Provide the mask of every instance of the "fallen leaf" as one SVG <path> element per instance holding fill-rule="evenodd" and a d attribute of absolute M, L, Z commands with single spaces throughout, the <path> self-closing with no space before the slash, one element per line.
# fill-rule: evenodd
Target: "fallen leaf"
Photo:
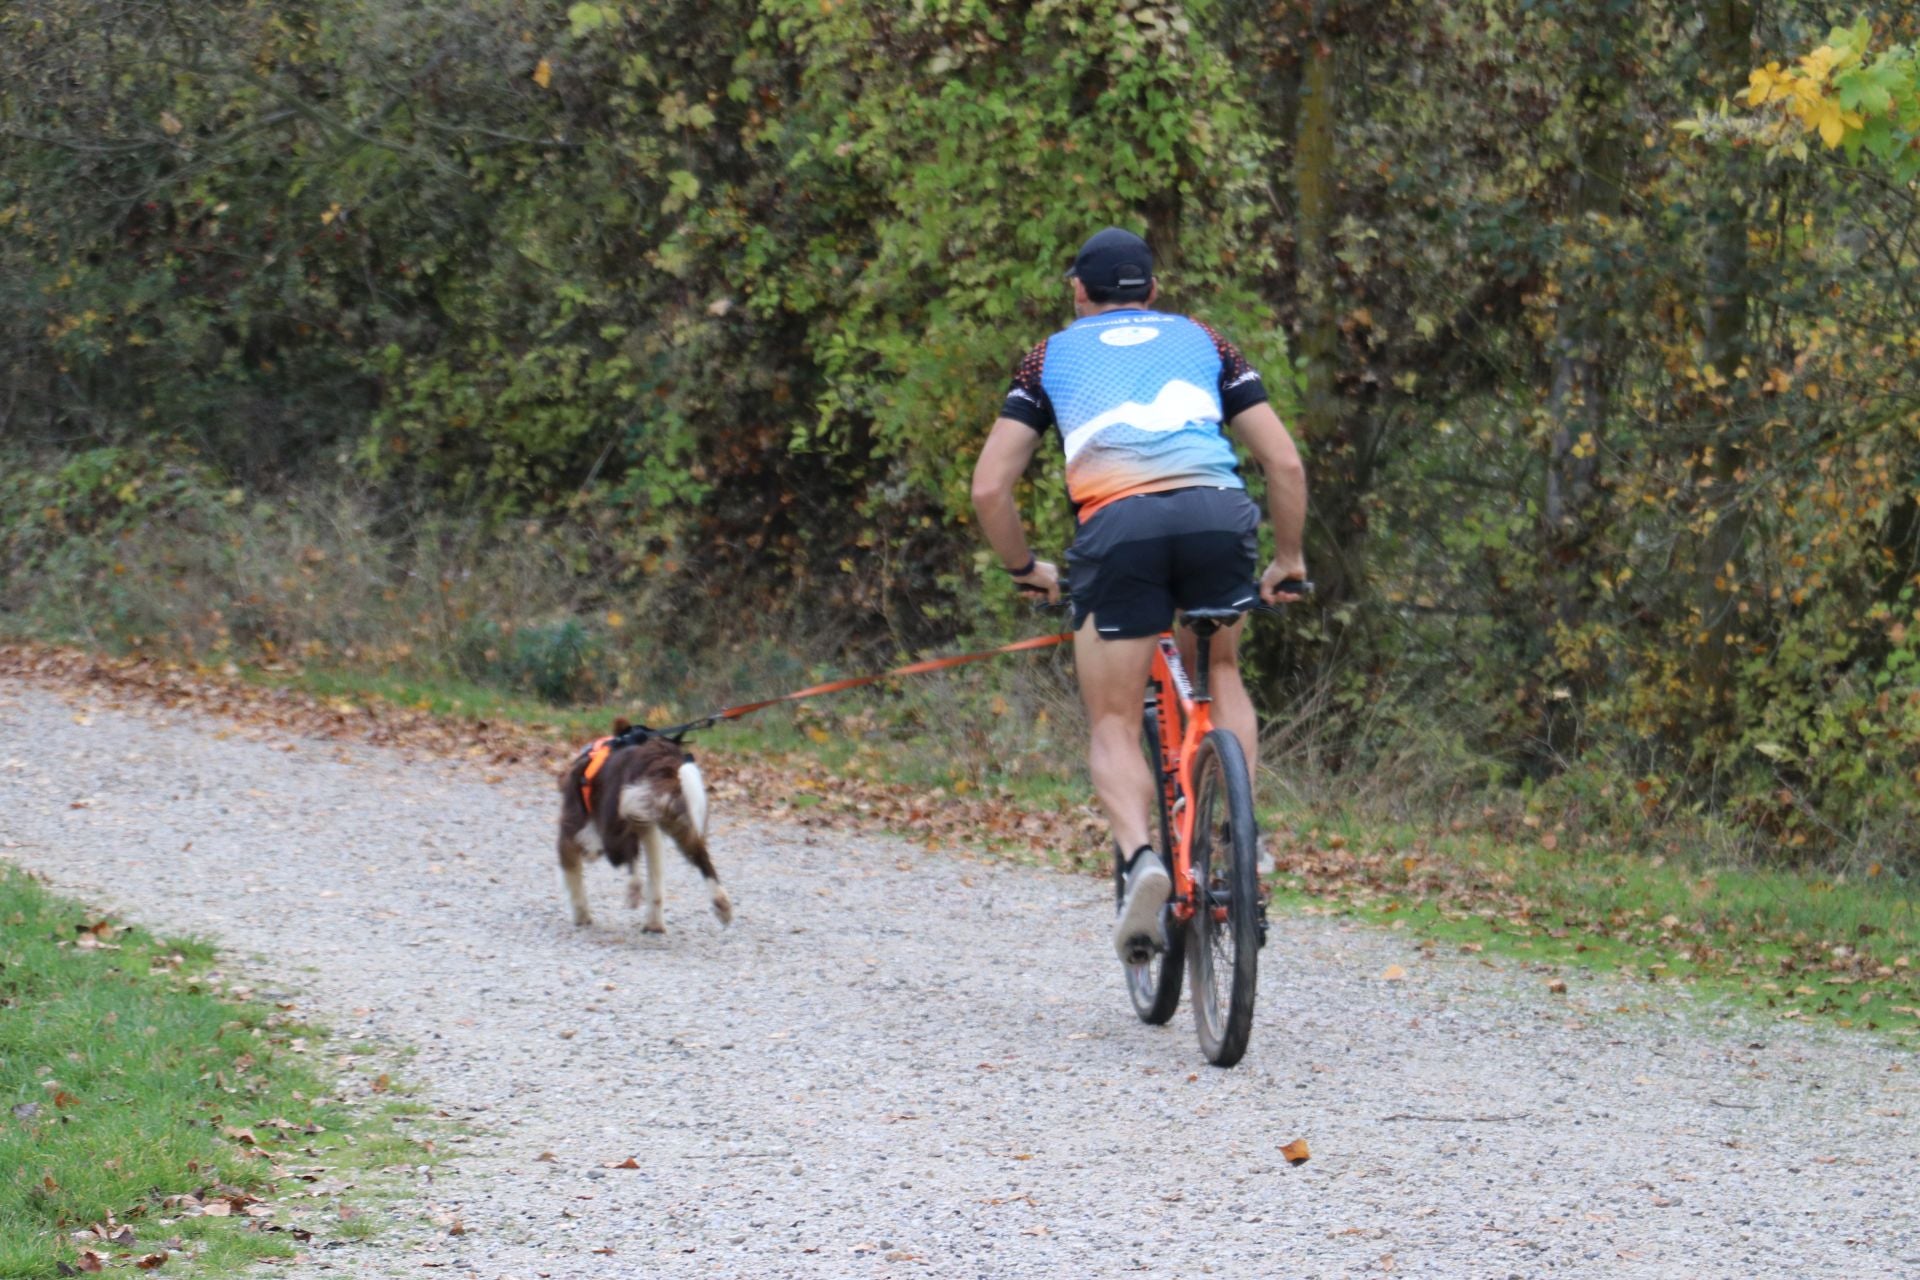
<path fill-rule="evenodd" d="M 79 1271 L 86 1273 L 98 1273 L 103 1271 L 107 1259 L 105 1255 L 93 1250 L 84 1250 L 79 1253 L 78 1266 Z"/>
<path fill-rule="evenodd" d="M 1291 1164 L 1296 1166 L 1306 1163 L 1310 1158 L 1310 1152 L 1308 1144 L 1305 1139 L 1295 1139 L 1284 1145 L 1281 1149 L 1281 1155 Z"/>
<path fill-rule="evenodd" d="M 545 89 L 549 87 L 552 76 L 552 69 L 549 59 L 541 58 L 537 64 L 532 74 L 532 79 L 540 88 Z"/>
<path fill-rule="evenodd" d="M 1547 988 L 1550 993 L 1557 994 L 1564 994 L 1568 991 L 1568 986 L 1565 980 L 1560 978 L 1553 978 L 1547 984 Z"/>
<path fill-rule="evenodd" d="M 1381 980 L 1391 982 L 1403 981 L 1407 978 L 1406 970 L 1398 964 L 1388 966 L 1380 976 Z"/>
<path fill-rule="evenodd" d="M 160 1268 L 169 1260 L 170 1254 L 163 1251 L 146 1255 L 136 1260 L 136 1265 L 139 1269 L 150 1271 Z"/>
<path fill-rule="evenodd" d="M 382 1072 L 371 1084 L 371 1090 L 376 1093 L 382 1093 L 388 1091 L 391 1086 L 390 1075 Z"/>

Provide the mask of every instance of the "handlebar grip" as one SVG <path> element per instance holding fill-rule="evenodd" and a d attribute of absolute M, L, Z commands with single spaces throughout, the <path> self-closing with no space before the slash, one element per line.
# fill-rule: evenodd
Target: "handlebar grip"
<path fill-rule="evenodd" d="M 1275 592 L 1303 596 L 1310 596 L 1316 591 L 1313 581 L 1301 579 L 1285 579 L 1275 585 Z"/>

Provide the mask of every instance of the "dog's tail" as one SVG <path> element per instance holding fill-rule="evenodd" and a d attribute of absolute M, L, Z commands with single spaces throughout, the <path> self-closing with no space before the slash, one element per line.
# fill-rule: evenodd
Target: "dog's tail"
<path fill-rule="evenodd" d="M 702 773 L 692 758 L 685 758 L 679 768 L 678 775 L 682 794 L 690 820 L 703 839 L 707 835 L 708 815 L 708 801 Z"/>

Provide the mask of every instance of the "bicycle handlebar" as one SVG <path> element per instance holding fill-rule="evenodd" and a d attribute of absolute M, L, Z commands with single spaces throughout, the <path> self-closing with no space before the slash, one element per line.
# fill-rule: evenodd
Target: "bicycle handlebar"
<path fill-rule="evenodd" d="M 1052 611 L 1062 611 L 1071 607 L 1071 600 L 1063 590 L 1060 601 L 1044 604 L 1045 591 L 1019 584 L 1018 589 L 1021 595 L 1030 599 L 1037 610 Z M 1315 585 L 1311 580 L 1297 579 L 1286 579 L 1276 584 L 1276 591 L 1295 596 L 1308 597 L 1315 593 Z M 1263 601 L 1253 605 L 1243 612 L 1279 615 L 1285 611 L 1281 606 L 1268 604 Z"/>

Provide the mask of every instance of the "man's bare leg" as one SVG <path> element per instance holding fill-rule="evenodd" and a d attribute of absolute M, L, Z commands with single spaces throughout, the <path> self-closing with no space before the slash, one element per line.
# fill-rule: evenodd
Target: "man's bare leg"
<path fill-rule="evenodd" d="M 1150 842 L 1149 819 L 1155 800 L 1154 782 L 1140 746 L 1145 688 L 1156 643 L 1155 638 L 1113 639 L 1099 637 L 1091 615 L 1076 634 L 1075 655 L 1079 683 L 1090 726 L 1089 766 L 1094 788 L 1105 809 L 1116 844 L 1125 855 Z"/>

